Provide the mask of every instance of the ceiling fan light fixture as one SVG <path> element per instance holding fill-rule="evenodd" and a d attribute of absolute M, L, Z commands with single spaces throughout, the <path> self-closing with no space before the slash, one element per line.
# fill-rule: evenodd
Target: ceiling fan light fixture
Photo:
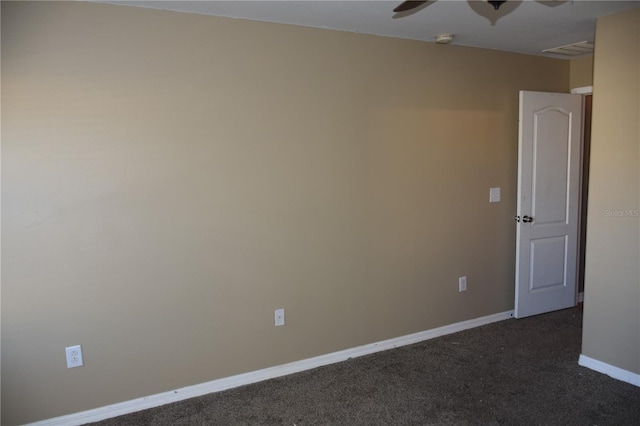
<path fill-rule="evenodd" d="M 488 3 L 492 5 L 494 8 L 494 10 L 499 10 L 500 6 L 507 1 L 505 0 L 488 0 Z"/>
<path fill-rule="evenodd" d="M 435 42 L 438 44 L 448 44 L 452 42 L 454 38 L 454 34 L 449 33 L 445 33 L 443 34 L 439 34 L 435 36 Z"/>

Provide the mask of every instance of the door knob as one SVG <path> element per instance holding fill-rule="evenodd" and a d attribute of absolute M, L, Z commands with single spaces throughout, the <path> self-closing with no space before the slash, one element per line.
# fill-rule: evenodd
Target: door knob
<path fill-rule="evenodd" d="M 533 218 L 527 215 L 524 215 L 522 219 L 522 222 L 526 223 L 530 223 L 533 222 Z"/>

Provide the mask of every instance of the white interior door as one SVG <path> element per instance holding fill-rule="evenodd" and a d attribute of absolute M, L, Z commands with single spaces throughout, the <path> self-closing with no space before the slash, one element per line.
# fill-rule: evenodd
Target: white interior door
<path fill-rule="evenodd" d="M 516 221 L 517 225 L 515 296 L 515 317 L 520 318 L 574 306 L 577 295 L 576 280 L 577 258 L 578 220 L 579 215 L 582 114 L 582 97 L 578 95 L 520 91 L 518 189 Z"/>

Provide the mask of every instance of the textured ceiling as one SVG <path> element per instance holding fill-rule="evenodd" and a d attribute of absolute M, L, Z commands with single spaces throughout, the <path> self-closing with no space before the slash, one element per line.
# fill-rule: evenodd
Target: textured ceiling
<path fill-rule="evenodd" d="M 394 14 L 392 10 L 400 1 L 264 1 L 107 1 L 105 2 L 185 12 L 306 26 L 427 41 L 433 42 L 437 33 L 455 33 L 454 44 L 546 56 L 558 56 L 551 54 L 543 54 L 543 50 L 577 42 L 594 40 L 595 22 L 597 18 L 640 6 L 640 1 L 557 0 L 553 1 L 525 0 L 509 0 L 497 11 L 483 0 L 440 0 L 430 1 L 411 13 Z"/>

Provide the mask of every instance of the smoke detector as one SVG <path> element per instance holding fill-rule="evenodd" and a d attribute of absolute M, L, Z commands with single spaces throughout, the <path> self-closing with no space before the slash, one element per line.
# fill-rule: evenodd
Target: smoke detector
<path fill-rule="evenodd" d="M 438 44 L 448 44 L 452 42 L 454 38 L 454 35 L 449 33 L 444 33 L 446 34 L 439 34 L 435 36 L 435 42 Z"/>

